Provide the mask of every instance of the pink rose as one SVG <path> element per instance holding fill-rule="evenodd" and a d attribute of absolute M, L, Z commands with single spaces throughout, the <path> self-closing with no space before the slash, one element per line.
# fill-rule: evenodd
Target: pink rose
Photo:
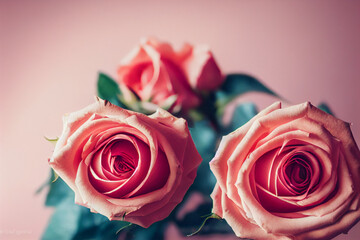
<path fill-rule="evenodd" d="M 181 108 L 185 110 L 200 104 L 199 90 L 213 90 L 220 86 L 224 79 L 209 49 L 205 46 L 198 46 L 194 47 L 187 44 L 179 51 L 174 51 L 171 45 L 151 39 L 142 41 L 140 45 L 131 52 L 121 63 L 118 70 L 118 80 L 120 87 L 126 96 L 127 88 L 134 92 L 144 101 L 150 101 L 162 107 L 169 103 L 169 99 L 177 98 L 170 110 L 177 111 Z"/>
<path fill-rule="evenodd" d="M 64 117 L 64 126 L 62 135 L 57 143 L 52 157 L 49 162 L 51 166 L 75 193 L 75 202 L 90 208 L 92 212 L 97 212 L 106 216 L 111 220 L 123 220 L 147 227 L 153 223 L 167 217 L 177 204 L 181 202 L 186 192 L 195 179 L 197 168 L 202 160 L 196 149 L 191 137 L 185 120 L 174 117 L 164 110 L 160 109 L 150 116 L 129 111 L 99 100 L 99 101 L 79 111 Z"/>
<path fill-rule="evenodd" d="M 322 111 L 308 103 L 297 105 L 282 109 L 280 103 L 275 103 L 261 112 L 246 124 L 223 138 L 216 155 L 209 165 L 218 181 L 212 194 L 213 204 L 213 212 L 225 219 L 239 237 L 255 239 L 328 239 L 349 230 L 360 218 L 359 202 L 360 180 L 359 168 L 360 152 L 354 140 L 348 123 L 342 121 Z"/>

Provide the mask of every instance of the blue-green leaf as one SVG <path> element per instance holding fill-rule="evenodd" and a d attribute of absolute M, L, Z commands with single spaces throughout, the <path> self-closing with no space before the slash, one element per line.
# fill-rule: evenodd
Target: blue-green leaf
<path fill-rule="evenodd" d="M 330 108 L 326 103 L 323 102 L 319 104 L 318 107 L 320 109 L 327 113 L 331 114 L 331 115 L 335 116 L 331 109 Z"/>
<path fill-rule="evenodd" d="M 129 239 L 136 240 L 150 239 L 153 240 L 164 240 L 164 234 L 166 229 L 167 223 L 166 219 L 162 221 L 152 224 L 149 228 L 142 228 L 140 227 L 136 228 L 136 231 L 133 231 L 129 237 Z"/>
<path fill-rule="evenodd" d="M 56 206 L 60 204 L 63 201 L 68 198 L 72 199 L 73 202 L 74 200 L 74 193 L 66 183 L 59 177 L 58 178 L 55 182 L 51 182 L 49 185 L 49 191 L 46 198 L 45 205 L 48 206 Z M 54 171 L 51 171 L 51 178 L 50 176 L 51 181 L 54 179 L 55 175 Z"/>
<path fill-rule="evenodd" d="M 81 239 L 105 240 L 110 240 L 117 239 L 118 230 L 125 226 L 129 225 L 129 222 L 117 221 L 110 221 L 104 216 L 100 214 L 96 213 L 91 213 L 89 209 L 85 208 L 82 208 L 81 214 L 78 221 L 78 230 L 72 239 L 74 240 Z"/>
<path fill-rule="evenodd" d="M 223 84 L 220 90 L 216 93 L 217 97 L 217 106 L 220 107 L 224 106 L 236 97 L 242 94 L 253 91 L 257 92 L 261 92 L 278 97 L 280 96 L 274 92 L 254 77 L 244 74 L 230 74 L 227 75 Z"/>
<path fill-rule="evenodd" d="M 128 222 L 118 221 L 110 221 L 104 216 L 97 213 L 93 213 L 87 208 L 74 203 L 74 198 L 70 198 L 68 197 L 59 202 L 56 206 L 55 210 L 45 231 L 42 238 L 44 240 L 52 239 L 75 240 L 79 239 L 98 240 L 110 240 L 117 239 L 117 231 L 124 226 L 128 225 Z"/>
<path fill-rule="evenodd" d="M 199 167 L 197 172 L 197 176 L 193 184 L 191 189 L 199 191 L 205 194 L 205 195 L 209 195 L 213 189 L 216 182 L 216 180 L 211 172 L 209 168 L 209 164 L 210 160 L 214 157 L 216 149 L 217 139 L 217 135 L 214 129 L 209 122 L 210 121 L 202 120 L 194 123 L 194 128 L 190 128 L 190 132 L 194 141 L 196 147 L 201 156 L 202 156 L 203 160 Z"/>
<path fill-rule="evenodd" d="M 98 96 L 102 99 L 106 100 L 116 105 L 121 107 L 125 107 L 125 105 L 119 101 L 119 95 L 121 95 L 121 92 L 119 87 L 117 83 L 111 78 L 107 75 L 103 73 L 99 73 L 97 84 L 97 88 Z"/>
<path fill-rule="evenodd" d="M 204 120 L 202 120 L 194 123 L 194 127 L 190 128 L 190 132 L 196 147 L 201 155 L 203 156 L 203 154 L 208 153 L 210 149 L 210 151 L 214 151 L 213 148 L 216 143 L 215 144 L 216 138 L 216 133 L 211 125 L 208 121 Z"/>
<path fill-rule="evenodd" d="M 221 87 L 221 90 L 227 93 L 229 93 L 239 95 L 247 92 L 254 91 L 267 93 L 271 95 L 278 96 L 276 93 L 271 90 L 258 80 L 251 76 L 244 74 L 230 74 L 226 76 L 224 83 Z"/>
<path fill-rule="evenodd" d="M 39 194 L 41 192 L 46 188 L 53 182 L 56 182 L 53 180 L 57 180 L 58 176 L 53 170 L 54 169 L 51 169 L 50 176 L 36 191 L 35 194 Z"/>
<path fill-rule="evenodd" d="M 98 96 L 103 99 L 109 100 L 109 98 L 116 97 L 119 93 L 120 95 L 120 90 L 118 84 L 111 78 L 107 75 L 103 73 L 99 73 L 97 85 L 98 89 Z"/>
<path fill-rule="evenodd" d="M 248 103 L 243 103 L 238 105 L 235 109 L 232 116 L 231 120 L 228 126 L 225 126 L 225 130 L 224 134 L 227 134 L 234 131 L 243 125 L 256 115 L 258 112 L 255 104 L 251 102 L 246 102 Z"/>
<path fill-rule="evenodd" d="M 58 204 L 58 205 L 50 220 L 48 225 L 42 237 L 42 240 L 49 240 L 58 239 L 67 240 L 71 240 L 78 230 L 78 223 L 81 213 L 81 209 L 82 207 L 73 203 L 74 200 L 66 199 Z"/>

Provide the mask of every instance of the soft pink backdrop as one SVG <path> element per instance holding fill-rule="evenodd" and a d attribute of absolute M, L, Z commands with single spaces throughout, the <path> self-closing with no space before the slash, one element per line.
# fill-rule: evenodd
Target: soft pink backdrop
<path fill-rule="evenodd" d="M 0 239 L 39 239 L 52 210 L 43 208 L 44 193 L 35 196 L 34 192 L 48 177 L 49 170 L 47 159 L 51 154 L 52 146 L 42 138 L 60 136 L 62 126 L 61 117 L 64 113 L 76 110 L 92 102 L 95 91 L 96 76 L 99 69 L 115 77 L 117 63 L 145 36 L 155 36 L 179 46 L 185 41 L 196 44 L 201 43 L 209 44 L 224 72 L 246 72 L 258 77 L 274 90 L 294 103 L 310 100 L 315 104 L 325 100 L 340 118 L 353 123 L 353 133 L 360 142 L 360 115 L 359 111 L 360 93 L 360 1 L 238 1 L 193 1 L 76 1 L 64 0 L 60 1 L 0 0 L 0 193 Z M 360 228 L 360 223 L 350 231 L 348 237 L 342 236 L 336 239 L 358 239 Z M 261 97 L 259 101 L 261 106 L 269 104 L 273 99 Z"/>

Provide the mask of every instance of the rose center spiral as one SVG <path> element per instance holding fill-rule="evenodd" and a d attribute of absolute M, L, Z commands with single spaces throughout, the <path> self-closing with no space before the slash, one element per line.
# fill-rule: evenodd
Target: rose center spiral
<path fill-rule="evenodd" d="M 113 163 L 114 170 L 119 174 L 121 174 L 129 172 L 134 170 L 135 169 L 135 165 L 130 156 L 125 153 L 122 153 L 122 155 L 111 156 L 114 158 Z"/>
<path fill-rule="evenodd" d="M 296 161 L 292 161 L 285 169 L 285 172 L 291 183 L 301 183 L 307 180 L 307 178 L 309 174 L 308 168 L 305 166 L 306 164 L 298 160 L 294 160 Z"/>
<path fill-rule="evenodd" d="M 296 154 L 290 159 L 285 163 L 282 169 L 283 173 L 282 172 L 285 187 L 286 185 L 290 191 L 297 195 L 302 194 L 308 190 L 309 186 L 312 176 L 312 168 L 306 156 L 302 154 Z"/>

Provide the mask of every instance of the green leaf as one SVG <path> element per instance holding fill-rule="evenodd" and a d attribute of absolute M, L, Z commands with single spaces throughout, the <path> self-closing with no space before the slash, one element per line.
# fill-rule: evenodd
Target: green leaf
<path fill-rule="evenodd" d="M 103 73 L 99 73 L 97 85 L 97 88 L 98 96 L 102 99 L 110 101 L 113 104 L 123 108 L 126 106 L 119 100 L 119 96 L 121 96 L 121 92 L 119 87 L 117 83 L 111 78 L 107 75 Z"/>
<path fill-rule="evenodd" d="M 318 107 L 320 109 L 327 113 L 332 115 L 335 116 L 331 109 L 330 108 L 326 103 L 323 102 L 319 104 Z"/>
<path fill-rule="evenodd" d="M 74 240 L 80 239 L 95 240 L 110 240 L 117 239 L 117 232 L 119 229 L 129 225 L 129 222 L 117 221 L 111 221 L 106 217 L 97 213 L 93 213 L 87 208 L 74 203 L 74 198 L 66 198 L 57 204 L 56 208 L 42 237 L 43 240 L 53 239 Z M 126 235 L 126 229 L 124 231 Z"/>
<path fill-rule="evenodd" d="M 261 92 L 275 96 L 280 98 L 280 96 L 267 87 L 262 83 L 258 80 L 251 76 L 244 74 L 230 74 L 227 75 L 223 84 L 220 90 L 216 93 L 217 97 L 217 107 L 222 107 L 224 106 L 238 96 L 245 93 L 253 91 L 257 92 Z"/>
<path fill-rule="evenodd" d="M 248 103 L 243 103 L 238 105 L 235 109 L 231 118 L 229 125 L 224 127 L 224 134 L 227 134 L 234 131 L 243 125 L 256 115 L 258 112 L 255 104 L 251 102 L 246 102 Z"/>
<path fill-rule="evenodd" d="M 190 128 L 190 132 L 196 147 L 201 155 L 202 155 L 209 152 L 210 151 L 214 151 L 214 147 L 216 143 L 216 133 L 210 124 L 209 121 L 203 120 L 194 123 L 194 127 Z"/>
<path fill-rule="evenodd" d="M 63 240 L 71 240 L 75 234 L 78 230 L 78 223 L 81 213 L 81 209 L 82 207 L 73 203 L 73 200 L 67 199 L 66 201 L 62 201 L 58 206 L 50 219 L 49 223 L 41 239 L 44 240 L 62 239 Z"/>
<path fill-rule="evenodd" d="M 196 190 L 201 192 L 205 194 L 205 195 L 209 195 L 212 191 L 216 182 L 216 180 L 209 168 L 209 163 L 215 154 L 217 141 L 217 134 L 214 129 L 211 125 L 209 121 L 205 120 L 201 120 L 203 121 L 194 122 L 194 127 L 190 128 L 190 132 L 196 147 L 201 156 L 202 156 L 203 160 L 200 165 L 197 172 L 197 176 L 191 188 L 192 190 Z"/>
<path fill-rule="evenodd" d="M 68 198 L 63 201 L 57 206 L 55 211 L 51 218 L 49 223 L 42 237 L 43 240 L 50 240 L 54 239 L 71 240 L 83 239 L 92 240 L 112 240 L 117 238 L 116 231 L 121 227 L 128 224 L 127 222 L 115 221 L 110 221 L 105 217 L 96 213 L 91 213 L 88 208 L 75 204 L 73 199 Z"/>
<path fill-rule="evenodd" d="M 45 205 L 48 206 L 58 206 L 63 201 L 67 199 L 68 198 L 74 201 L 74 193 L 66 183 L 59 177 L 56 181 L 49 184 L 49 191 L 46 198 Z M 51 171 L 51 176 L 50 178 L 52 182 L 55 178 L 55 174 L 54 171 Z"/>
<path fill-rule="evenodd" d="M 210 121 L 212 127 L 217 131 L 221 130 L 220 129 L 220 126 L 218 120 L 216 103 L 217 97 L 215 92 L 211 92 L 202 96 L 203 100 L 201 105 L 197 107 L 196 111 L 197 110 L 200 113 L 206 118 Z"/>
<path fill-rule="evenodd" d="M 127 227 L 130 223 L 123 221 L 111 221 L 107 218 L 101 214 L 95 213 L 90 212 L 90 210 L 86 208 L 82 208 L 81 214 L 78 221 L 78 229 L 76 233 L 73 237 L 72 240 L 82 239 L 105 240 L 110 240 L 117 239 L 118 234 L 118 230 L 122 228 L 124 232 L 126 231 L 125 227 Z"/>
<path fill-rule="evenodd" d="M 164 240 L 164 234 L 166 229 L 167 223 L 166 219 L 162 221 L 152 224 L 149 228 L 142 228 L 140 227 L 136 228 L 136 231 L 133 231 L 131 235 L 130 239 L 137 240 L 149 239 L 156 240 Z"/>
<path fill-rule="evenodd" d="M 35 192 L 35 194 L 39 194 L 40 193 L 50 184 L 48 180 L 42 184 Z"/>
<path fill-rule="evenodd" d="M 56 182 L 59 177 L 57 173 L 52 169 L 51 170 L 50 178 L 45 182 L 36 190 L 35 194 L 39 194 L 42 190 L 51 184 L 55 182 Z"/>
<path fill-rule="evenodd" d="M 263 84 L 258 80 L 251 76 L 244 74 L 230 74 L 226 76 L 224 84 L 221 87 L 222 91 L 233 94 L 239 95 L 247 92 L 254 91 L 267 93 L 274 96 L 279 96 Z"/>
<path fill-rule="evenodd" d="M 115 96 L 116 97 L 119 93 L 120 95 L 120 90 L 118 84 L 111 78 L 107 75 L 103 73 L 99 73 L 98 82 L 97 81 L 98 92 L 98 96 L 103 99 L 108 100 L 114 97 Z"/>

